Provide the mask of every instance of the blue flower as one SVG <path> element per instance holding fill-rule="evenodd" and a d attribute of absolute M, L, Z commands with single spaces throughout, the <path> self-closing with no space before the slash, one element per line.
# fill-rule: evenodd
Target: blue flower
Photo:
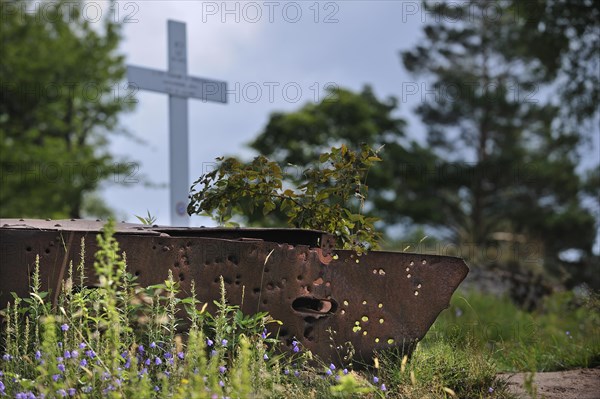
<path fill-rule="evenodd" d="M 268 334 L 267 335 L 267 331 L 268 330 L 264 329 L 261 335 L 262 339 L 266 339 Z"/>
<path fill-rule="evenodd" d="M 263 357 L 264 360 L 268 360 L 269 358 L 267 354 L 265 353 Z"/>
<path fill-rule="evenodd" d="M 61 363 L 59 363 L 57 367 L 60 370 L 58 371 L 65 372 L 65 365 Z"/>
<path fill-rule="evenodd" d="M 326 374 L 330 376 L 331 374 L 332 376 L 332 370 L 328 369 L 327 368 Z"/>
<path fill-rule="evenodd" d="M 71 357 L 71 352 L 67 350 L 65 350 L 64 353 L 64 358 L 66 359 L 70 359 Z"/>
<path fill-rule="evenodd" d="M 63 389 L 60 389 L 56 391 L 58 395 L 61 395 L 59 396 L 63 397 L 67 396 L 67 392 Z"/>
<path fill-rule="evenodd" d="M 61 375 L 60 377 L 60 374 L 54 374 L 52 377 L 53 381 L 56 382 L 60 379 Z"/>
<path fill-rule="evenodd" d="M 158 357 L 156 357 L 155 360 L 155 364 L 158 365 L 162 364 L 162 360 Z"/>
<path fill-rule="evenodd" d="M 329 368 L 331 370 L 335 370 L 336 368 L 334 364 L 332 363 L 330 363 Z"/>
<path fill-rule="evenodd" d="M 158 386 L 154 386 L 154 391 L 158 392 L 159 390 L 160 392 L 160 388 Z"/>
<path fill-rule="evenodd" d="M 219 386 L 222 387 L 226 386 L 225 385 L 225 384 L 221 379 L 219 382 Z"/>
<path fill-rule="evenodd" d="M 138 350 L 140 353 L 144 353 L 145 350 L 143 345 L 139 345 Z"/>
<path fill-rule="evenodd" d="M 10 361 L 12 358 L 13 357 L 9 354 L 4 354 L 2 358 L 5 361 Z"/>
<path fill-rule="evenodd" d="M 381 384 L 380 390 L 381 389 L 383 391 L 387 391 L 386 385 L 385 384 Z"/>
<path fill-rule="evenodd" d="M 84 343 L 80 343 L 79 346 L 80 349 L 84 349 L 86 346 L 86 344 Z"/>
<path fill-rule="evenodd" d="M 207 346 L 211 347 L 214 343 L 210 338 L 207 338 L 207 342 L 206 340 Z"/>
<path fill-rule="evenodd" d="M 156 348 L 156 344 L 157 343 L 153 342 L 148 346 L 151 348 Z"/>
<path fill-rule="evenodd" d="M 38 360 L 41 358 L 41 353 L 38 349 L 35 353 L 35 359 Z"/>
<path fill-rule="evenodd" d="M 184 352 L 178 352 L 177 355 L 179 359 L 183 360 L 185 355 L 184 356 Z"/>
<path fill-rule="evenodd" d="M 380 382 L 379 381 L 379 378 L 376 376 L 373 377 L 373 382 L 376 383 Z"/>
<path fill-rule="evenodd" d="M 222 339 L 221 344 L 223 345 L 221 346 L 226 346 L 228 342 L 228 340 L 226 339 Z"/>
<path fill-rule="evenodd" d="M 494 388 L 493 387 L 489 387 L 488 390 L 489 393 L 493 393 L 494 392 Z"/>
<path fill-rule="evenodd" d="M 73 388 L 69 388 L 67 391 L 68 395 L 71 396 L 75 396 L 76 392 L 76 389 Z"/>
<path fill-rule="evenodd" d="M 60 327 L 63 332 L 65 332 L 69 330 L 69 328 L 68 324 L 62 324 Z"/>
<path fill-rule="evenodd" d="M 346 368 L 343 369 L 343 374 L 346 375 L 348 374 L 348 369 Z"/>
<path fill-rule="evenodd" d="M 77 350 L 73 350 L 72 352 L 71 350 L 71 357 L 73 358 L 77 358 L 79 356 L 79 352 Z"/>
<path fill-rule="evenodd" d="M 218 369 L 221 374 L 224 374 L 227 370 L 228 369 L 224 366 L 219 366 L 219 368 Z"/>

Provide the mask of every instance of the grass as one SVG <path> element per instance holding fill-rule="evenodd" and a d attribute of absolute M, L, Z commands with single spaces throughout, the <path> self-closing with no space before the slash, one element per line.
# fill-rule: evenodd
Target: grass
<path fill-rule="evenodd" d="M 597 365 L 600 352 L 598 335 L 600 319 L 597 302 L 565 293 L 549 298 L 540 312 L 531 314 L 519 310 L 506 300 L 474 293 L 454 296 L 450 309 L 442 313 L 424 340 L 418 344 L 410 359 L 397 351 L 379 352 L 373 369 L 355 371 L 321 363 L 297 342 L 293 354 L 277 352 L 278 338 L 267 333 L 266 325 L 277 322 L 265 314 L 243 315 L 238 308 L 227 304 L 223 284 L 216 314 L 210 315 L 194 296 L 182 300 L 177 297 L 178 287 L 169 273 L 164 283 L 141 288 L 126 270 L 126 255 L 121 255 L 110 224 L 98 238 L 100 248 L 94 266 L 101 285 L 95 289 L 86 288 L 83 263 L 71 265 L 57 305 L 52 308 L 46 299 L 48 294 L 40 291 L 39 263 L 32 279 L 30 297 L 15 300 L 3 313 L 5 324 L 0 337 L 0 396 L 19 399 L 68 397 L 81 398 L 347 398 L 510 398 L 503 380 L 495 377 L 500 370 L 548 370 Z M 190 328 L 182 333 L 178 328 L 183 314 Z"/>
<path fill-rule="evenodd" d="M 590 294 L 577 295 L 572 292 L 560 292 L 545 298 L 541 308 L 531 313 L 521 310 L 508 299 L 474 292 L 458 294 L 453 297 L 450 308 L 442 313 L 429 332 L 423 344 L 428 345 L 442 339 L 473 347 L 477 350 L 489 352 L 499 371 L 553 371 L 584 367 L 593 367 L 600 366 L 600 302 L 597 296 Z"/>

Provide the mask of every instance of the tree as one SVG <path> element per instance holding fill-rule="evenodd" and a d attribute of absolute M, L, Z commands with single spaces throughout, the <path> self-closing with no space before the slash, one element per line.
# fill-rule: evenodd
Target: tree
<path fill-rule="evenodd" d="M 486 245 L 500 237 L 525 237 L 527 241 L 540 243 L 545 267 L 556 271 L 562 264 L 559 254 L 568 249 L 577 249 L 590 255 L 595 235 L 594 216 L 581 205 L 582 180 L 576 171 L 578 160 L 576 151 L 582 135 L 565 124 L 558 124 L 561 108 L 537 95 L 542 84 L 552 77 L 537 57 L 523 56 L 522 30 L 514 22 L 510 2 L 493 2 L 498 18 L 490 18 L 487 8 L 491 5 L 485 0 L 460 3 L 423 3 L 433 20 L 424 26 L 425 40 L 413 49 L 402 53 L 404 67 L 416 76 L 430 78 L 430 86 L 436 94 L 435 100 L 421 103 L 417 110 L 428 130 L 428 143 L 445 162 L 441 167 L 449 169 L 459 163 L 462 172 L 446 180 L 442 186 L 453 195 L 437 195 L 447 212 L 458 240 Z M 469 16 L 457 21 L 449 15 Z"/>
<path fill-rule="evenodd" d="M 403 222 L 443 221 L 445 217 L 437 205 L 427 178 L 427 171 L 433 169 L 436 161 L 436 156 L 405 135 L 405 121 L 393 115 L 397 108 L 397 100 L 392 97 L 384 101 L 378 100 L 370 87 L 366 86 L 361 92 L 356 93 L 344 88 L 329 88 L 322 102 L 306 104 L 297 111 L 288 113 L 277 112 L 272 114 L 266 127 L 249 146 L 282 165 L 288 165 L 291 170 L 296 166 L 299 176 L 314 160 L 314 156 L 342 143 L 357 152 L 363 143 L 380 150 L 382 161 L 370 170 L 367 179 L 369 194 L 365 206 L 366 212 L 383 219 L 388 224 Z"/>
<path fill-rule="evenodd" d="M 0 215 L 4 217 L 80 217 L 84 212 L 108 213 L 107 209 L 94 194 L 101 182 L 113 178 L 121 181 L 133 171 L 134 165 L 114 158 L 107 150 L 108 133 L 125 133 L 118 130 L 117 115 L 133 106 L 125 87 L 118 85 L 125 75 L 124 57 L 116 52 L 122 35 L 121 27 L 107 8 L 98 22 L 81 13 L 85 3 L 69 1 L 42 2 L 1 0 L 2 20 L 0 27 L 0 41 L 2 49 L 2 62 L 0 66 L 1 97 L 0 110 Z"/>

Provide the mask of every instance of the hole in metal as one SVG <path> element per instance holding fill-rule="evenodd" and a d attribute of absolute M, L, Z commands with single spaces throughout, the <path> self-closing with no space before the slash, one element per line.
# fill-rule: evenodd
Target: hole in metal
<path fill-rule="evenodd" d="M 334 300 L 328 299 L 319 299 L 312 297 L 300 297 L 293 300 L 292 307 L 295 311 L 307 313 L 329 314 L 334 313 L 337 309 L 338 305 Z"/>

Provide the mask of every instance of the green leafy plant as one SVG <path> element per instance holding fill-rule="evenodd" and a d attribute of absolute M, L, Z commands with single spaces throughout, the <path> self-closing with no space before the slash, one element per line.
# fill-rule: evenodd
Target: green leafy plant
<path fill-rule="evenodd" d="M 153 225 L 157 221 L 157 217 L 153 215 L 150 214 L 149 210 L 147 210 L 147 216 L 141 216 L 135 215 L 135 216 L 142 224 L 147 225 Z"/>
<path fill-rule="evenodd" d="M 343 144 L 340 148 L 333 147 L 330 152 L 321 154 L 317 162 L 303 171 L 300 176 L 293 176 L 287 171 L 282 170 L 281 166 L 263 156 L 259 156 L 249 163 L 243 163 L 234 158 L 219 158 L 220 164 L 212 171 L 201 176 L 192 187 L 191 201 L 188 207 L 188 213 L 212 216 L 222 224 L 226 223 L 235 215 L 251 216 L 258 212 L 267 215 L 273 212 L 279 212 L 287 217 L 288 225 L 298 228 L 319 229 L 330 233 L 336 236 L 341 247 L 356 250 L 360 252 L 377 247 L 380 236 L 374 225 L 377 219 L 364 214 L 364 205 L 368 192 L 367 180 L 369 169 L 377 162 L 381 161 L 377 151 L 365 145 L 358 151 L 351 150 Z"/>

